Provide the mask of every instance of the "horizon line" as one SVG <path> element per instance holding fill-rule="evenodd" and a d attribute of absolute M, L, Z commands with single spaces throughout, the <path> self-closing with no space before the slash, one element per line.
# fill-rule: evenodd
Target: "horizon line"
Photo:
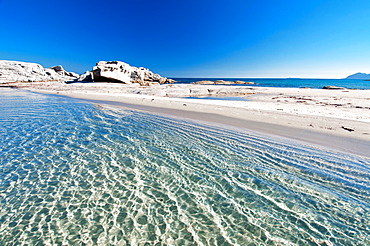
<path fill-rule="evenodd" d="M 345 78 L 329 78 L 311 77 L 211 77 L 201 76 L 195 77 L 177 76 L 167 76 L 165 77 L 172 78 L 179 78 L 198 79 L 203 79 L 201 78 L 208 79 L 347 79 Z M 361 80 L 360 78 L 359 80 Z"/>

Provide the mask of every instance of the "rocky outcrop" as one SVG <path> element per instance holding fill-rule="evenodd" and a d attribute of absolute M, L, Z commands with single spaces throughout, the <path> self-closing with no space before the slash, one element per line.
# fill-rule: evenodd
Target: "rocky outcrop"
<path fill-rule="evenodd" d="M 152 72 L 145 68 L 141 67 L 137 68 L 129 65 L 129 64 L 119 61 L 99 61 L 96 65 L 92 70 L 91 74 L 94 82 L 116 82 L 123 83 L 127 84 L 138 83 L 142 85 L 148 85 L 149 83 L 156 82 L 161 84 L 168 83 L 172 83 L 176 81 L 168 79 Z"/>
<path fill-rule="evenodd" d="M 216 81 L 203 80 L 201 81 L 193 82 L 192 84 L 209 85 L 228 85 L 243 84 L 247 84 L 252 85 L 255 83 L 253 82 L 236 81 L 231 82 L 233 81 L 216 80 Z"/>
<path fill-rule="evenodd" d="M 116 82 L 128 84 L 137 83 L 141 85 L 146 85 L 170 83 L 176 82 L 174 80 L 166 78 L 154 73 L 147 69 L 142 67 L 138 68 L 131 66 L 126 63 L 118 61 L 109 61 L 111 62 L 100 61 L 93 67 L 92 72 L 88 71 L 81 75 L 65 71 L 61 65 L 48 68 L 43 68 L 40 64 L 14 61 L 4 61 L 0 61 L 0 83 L 13 82 L 31 82 L 54 81 L 77 82 Z"/>
<path fill-rule="evenodd" d="M 230 85 L 234 83 L 231 81 L 217 80 L 213 82 L 215 83 L 213 84 L 222 85 Z"/>
<path fill-rule="evenodd" d="M 77 78 L 76 82 L 93 82 L 93 77 L 92 72 L 88 71 L 84 72 L 86 73 L 80 75 L 78 79 Z"/>
<path fill-rule="evenodd" d="M 0 60 L 0 83 L 11 82 L 17 82 L 15 81 L 24 82 L 51 81 L 71 81 L 76 79 L 80 76 L 74 73 L 65 71 L 62 66 L 58 66 L 47 68 L 43 68 L 40 64 L 14 61 Z"/>
<path fill-rule="evenodd" d="M 321 89 L 334 90 L 344 90 L 347 88 L 335 86 L 325 86 Z"/>
<path fill-rule="evenodd" d="M 133 67 L 126 63 L 118 61 L 112 61 L 108 62 L 102 61 L 98 62 L 93 68 L 91 72 L 88 71 L 81 75 L 65 71 L 61 65 L 48 68 L 43 68 L 40 64 L 14 61 L 4 61 L 6 60 L 0 62 L 0 83 L 13 82 L 39 82 L 43 81 L 88 82 L 116 82 L 128 84 L 137 83 L 141 85 L 145 85 L 171 83 L 175 82 L 174 80 L 166 78 L 152 72 L 145 68 L 141 67 L 139 68 Z"/>
<path fill-rule="evenodd" d="M 212 85 L 216 83 L 213 81 L 205 80 L 201 80 L 203 81 L 192 82 L 192 84 L 208 85 Z"/>
<path fill-rule="evenodd" d="M 239 81 L 235 81 L 232 83 L 237 84 L 246 84 L 253 85 L 256 83 L 252 82 Z"/>

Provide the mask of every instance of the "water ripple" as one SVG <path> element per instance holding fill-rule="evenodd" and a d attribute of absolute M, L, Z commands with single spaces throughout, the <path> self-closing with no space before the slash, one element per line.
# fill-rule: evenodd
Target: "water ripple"
<path fill-rule="evenodd" d="M 368 158 L 316 148 L 305 144 L 220 125 L 201 123 L 105 106 L 97 106 L 62 97 L 41 95 L 17 90 L 1 90 L 0 141 L 0 245 L 370 245 L 370 163 Z"/>

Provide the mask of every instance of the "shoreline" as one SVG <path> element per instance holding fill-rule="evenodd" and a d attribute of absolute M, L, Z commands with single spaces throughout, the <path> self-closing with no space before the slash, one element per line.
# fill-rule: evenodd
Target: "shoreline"
<path fill-rule="evenodd" d="M 99 104 L 105 104 L 172 116 L 232 126 L 272 135 L 283 137 L 366 157 L 370 157 L 370 98 L 369 91 L 350 90 L 340 91 L 313 89 L 255 87 L 251 88 L 243 86 L 244 91 L 240 92 L 240 87 L 220 86 L 207 86 L 203 85 L 193 86 L 188 85 L 139 87 L 123 85 L 98 83 L 84 84 L 54 86 L 27 86 L 18 88 L 45 94 L 54 94 L 76 98 Z M 190 99 L 175 97 L 182 94 L 181 90 L 189 89 L 200 92 L 204 90 L 228 90 L 227 92 L 219 91 L 220 96 L 234 96 L 243 97 L 247 101 L 238 101 L 199 99 Z M 167 96 L 171 92 L 173 96 Z"/>
<path fill-rule="evenodd" d="M 370 157 L 369 149 L 370 147 L 370 141 L 368 141 L 356 138 L 336 135 L 309 130 L 264 122 L 231 117 L 215 113 L 211 113 L 179 109 L 175 109 L 127 103 L 122 102 L 91 99 L 86 99 L 78 97 L 72 97 L 74 98 L 89 102 L 96 104 L 103 104 L 113 106 L 123 107 L 129 109 L 142 111 L 150 113 L 155 113 L 171 117 L 175 117 L 204 122 L 213 123 L 246 129 L 252 131 L 277 137 L 281 137 L 303 142 L 310 145 L 321 146 L 327 148 L 362 156 Z"/>

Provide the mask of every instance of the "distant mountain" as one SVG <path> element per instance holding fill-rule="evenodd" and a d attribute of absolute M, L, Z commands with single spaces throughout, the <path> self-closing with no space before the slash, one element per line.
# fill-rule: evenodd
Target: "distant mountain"
<path fill-rule="evenodd" d="M 351 75 L 346 78 L 347 79 L 370 79 L 370 74 L 362 73 L 357 73 L 352 75 Z"/>

